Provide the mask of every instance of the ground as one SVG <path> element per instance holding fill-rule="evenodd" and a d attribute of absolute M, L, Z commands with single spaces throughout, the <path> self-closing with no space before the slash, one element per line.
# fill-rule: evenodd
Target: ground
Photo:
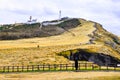
<path fill-rule="evenodd" d="M 64 32 L 59 35 L 46 37 L 38 38 L 40 37 L 24 39 L 12 40 L 0 40 L 0 66 L 11 66 L 32 65 L 36 65 L 45 63 L 46 64 L 61 64 L 59 63 L 67 64 L 65 63 L 69 64 L 69 60 L 62 55 L 62 56 L 58 56 L 57 53 L 58 53 L 70 50 L 79 49 L 89 49 L 91 53 L 95 52 L 98 53 L 102 53 L 113 56 L 114 57 L 120 59 L 120 54 L 114 49 L 109 45 L 105 46 L 107 45 L 103 42 L 107 42 L 106 41 L 111 44 L 113 44 L 112 39 L 110 36 L 108 40 L 108 35 L 106 31 L 99 25 L 93 22 L 80 19 L 79 21 L 81 24 L 76 26 L 70 29 L 66 29 L 68 30 Z M 95 39 L 97 37 L 98 39 L 92 44 L 91 40 Z M 96 36 L 94 33 L 97 31 Z M 104 36 L 101 38 L 102 34 Z M 115 49 L 116 47 L 114 44 Z M 97 34 L 98 32 L 99 34 L 99 35 Z M 116 37 L 115 40 L 116 42 Z M 68 56 L 69 58 L 69 53 Z M 23 25 L 22 27 L 24 27 Z M 105 41 L 104 40 L 105 37 Z M 117 43 L 113 43 L 115 44 Z M 118 50 L 119 51 L 119 47 Z"/>
<path fill-rule="evenodd" d="M 96 29 L 92 26 L 94 26 L 94 23 L 90 22 L 85 22 L 87 23 L 83 25 L 79 25 L 75 28 L 71 29 L 68 30 L 70 31 L 65 32 L 60 35 L 47 37 L 39 38 L 20 39 L 18 40 L 1 40 L 0 43 L 0 66 L 11 66 L 16 65 L 14 66 L 25 65 L 36 65 L 45 63 L 48 64 L 54 64 L 63 63 L 65 64 L 69 62 L 68 59 L 67 59 L 62 56 L 59 56 L 55 54 L 63 51 L 70 50 L 78 48 L 84 48 L 89 47 L 87 44 L 87 46 L 84 44 L 88 43 L 91 38 L 87 35 L 90 34 Z M 92 43 L 90 46 L 93 45 Z M 97 44 L 96 45 L 97 47 Z"/>
<path fill-rule="evenodd" d="M 61 56 L 56 55 L 56 53 L 58 53 L 64 51 L 76 49 L 89 49 L 95 52 L 103 53 L 108 54 L 120 58 L 120 55 L 110 46 L 105 46 L 104 41 L 104 37 L 105 39 L 105 41 L 112 41 L 112 39 L 111 38 L 107 39 L 108 36 L 103 36 L 103 38 L 99 38 L 103 41 L 99 41 L 94 44 L 90 44 L 89 41 L 91 39 L 90 35 L 93 35 L 93 33 L 96 29 L 93 22 L 83 21 L 81 25 L 79 25 L 75 28 L 71 29 L 68 30 L 70 31 L 65 32 L 60 35 L 53 36 L 40 38 L 18 39 L 20 40 L 1 40 L 0 43 L 0 66 L 8 66 L 31 65 L 36 65 L 45 63 L 48 64 L 54 64 L 65 63 L 69 63 L 69 60 Z M 40 72 L 28 73 L 30 72 L 24 73 L 6 73 L 0 74 L 0 80 L 120 80 L 120 72 L 107 72 L 101 71 L 93 72 L 95 71 L 89 72 L 78 72 L 70 71 L 60 72 L 56 71 L 58 72 Z M 101 37 L 102 34 L 100 34 L 103 30 L 99 30 L 99 32 L 100 35 L 96 35 L 95 37 Z M 39 48 L 38 46 L 39 44 Z"/>
<path fill-rule="evenodd" d="M 102 71 L 98 71 L 94 72 L 96 71 L 88 72 L 80 72 L 82 71 L 78 72 L 70 71 L 67 71 L 63 72 L 42 72 L 28 73 L 10 73 L 0 74 L 0 80 L 120 80 L 120 72 L 116 72 L 112 71 L 114 72 Z"/>

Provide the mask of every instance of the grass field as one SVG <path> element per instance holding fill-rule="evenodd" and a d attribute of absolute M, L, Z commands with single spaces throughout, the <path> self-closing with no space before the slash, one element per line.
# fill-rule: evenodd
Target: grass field
<path fill-rule="evenodd" d="M 59 63 L 69 63 L 69 61 L 63 57 L 62 56 L 58 56 L 54 53 L 56 53 L 67 50 L 79 48 L 85 48 L 89 46 L 83 45 L 89 42 L 90 37 L 87 35 L 90 34 L 96 29 L 93 27 L 94 23 L 90 22 L 86 22 L 86 24 L 77 26 L 76 28 L 71 29 L 67 32 L 64 33 L 60 35 L 48 37 L 40 38 L 21 39 L 19 40 L 6 40 L 0 41 L 0 66 L 7 65 L 32 65 L 46 63 L 56 64 Z M 82 46 L 80 45 L 81 43 L 82 45 Z"/>
<path fill-rule="evenodd" d="M 72 63 L 70 61 L 62 56 L 59 56 L 55 53 L 58 53 L 64 51 L 76 49 L 89 49 L 90 51 L 102 53 L 106 54 L 111 55 L 120 59 L 120 55 L 112 48 L 110 46 L 106 46 L 103 41 L 102 43 L 101 41 L 95 42 L 97 44 L 89 44 L 89 40 L 92 38 L 87 35 L 89 34 L 93 35 L 93 31 L 95 31 L 94 23 L 86 21 L 79 21 L 83 23 L 82 24 L 60 35 L 47 37 L 41 38 L 34 38 L 15 40 L 1 40 L 0 43 L 0 66 L 18 66 L 25 65 L 23 66 L 30 65 L 37 65 L 45 63 L 48 64 L 57 64 L 61 63 L 66 64 Z M 54 72 L 33 72 L 13 73 L 8 73 L 0 74 L 0 80 L 120 80 L 120 72 L 110 72 L 106 71 L 106 72 L 101 71 L 99 72 L 95 71 L 91 72 L 83 71 L 79 72 L 69 71 L 65 71 L 61 72 L 58 71 Z M 105 41 L 102 39 L 101 39 L 101 40 Z M 107 39 L 106 40 L 107 42 Z"/>
<path fill-rule="evenodd" d="M 47 37 L 39 38 L 20 39 L 18 40 L 1 40 L 0 43 L 0 66 L 8 66 L 15 65 L 13 66 L 26 65 L 33 65 L 46 63 L 47 64 L 57 64 L 61 63 L 65 64 L 70 62 L 70 61 L 62 56 L 59 56 L 55 53 L 57 53 L 68 50 L 79 49 L 90 49 L 91 51 L 108 54 L 113 56 L 116 57 L 120 58 L 120 55 L 111 48 L 112 47 L 105 46 L 103 42 L 96 42 L 96 44 L 89 44 L 89 40 L 92 38 L 87 35 L 89 34 L 93 35 L 93 31 L 94 31 L 97 29 L 93 26 L 96 25 L 92 22 L 80 20 L 81 24 L 74 28 L 70 29 L 62 34 L 60 35 Z"/>
<path fill-rule="evenodd" d="M 40 72 L 30 73 L 18 73 L 4 74 L 0 74 L 0 80 L 120 80 L 120 72 L 102 72 L 104 71 L 99 72 L 95 71 L 91 72 L 87 71 L 89 72 L 80 72 L 68 71 L 66 72 L 45 72 L 41 73 L 43 72 L 38 73 Z"/>
<path fill-rule="evenodd" d="M 87 43 L 89 41 L 90 37 L 88 37 L 88 34 L 90 34 L 96 29 L 93 27 L 94 23 L 88 22 L 86 22 L 86 24 L 82 26 L 79 25 L 79 26 L 73 29 L 70 29 L 69 32 L 66 32 L 61 35 L 48 37 L 40 38 L 23 39 L 19 40 L 12 40 L 4 41 L 0 41 L 0 49 L 13 48 L 26 48 L 33 47 L 37 47 L 38 44 L 40 47 L 43 46 L 54 46 L 65 45 L 78 44 L 82 43 L 83 44 Z"/>

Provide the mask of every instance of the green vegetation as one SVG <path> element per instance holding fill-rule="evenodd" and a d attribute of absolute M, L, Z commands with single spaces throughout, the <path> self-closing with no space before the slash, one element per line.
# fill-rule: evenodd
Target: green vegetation
<path fill-rule="evenodd" d="M 34 24 L 23 24 L 15 25 L 17 24 L 11 25 L 4 25 L 1 27 L 0 28 L 0 40 L 11 40 L 25 38 L 35 37 L 40 34 L 37 32 L 39 31 L 39 27 L 40 23 L 36 23 Z"/>
<path fill-rule="evenodd" d="M 62 51 L 64 52 L 57 53 L 57 55 L 61 56 L 65 56 L 63 57 L 68 58 L 70 55 L 70 53 L 76 54 L 75 53 L 80 51 L 78 49 L 74 49 L 75 50 Z"/>
<path fill-rule="evenodd" d="M 80 23 L 78 19 L 71 19 L 66 21 L 65 21 L 60 24 L 58 24 L 58 26 L 64 28 L 65 29 L 69 29 L 77 27 L 79 24 L 80 26 Z"/>
<path fill-rule="evenodd" d="M 15 24 L 4 25 L 0 27 L 0 31 L 2 32 L 13 31 L 11 30 L 15 31 L 13 30 L 17 31 L 18 29 L 18 31 L 24 29 L 29 29 L 38 27 L 40 24 L 41 23 L 28 24 L 22 24 L 22 23 L 17 25 L 17 23 Z"/>
<path fill-rule="evenodd" d="M 28 24 L 24 24 L 20 23 L 22 24 L 19 24 L 15 23 L 17 24 L 4 25 L 1 27 L 0 28 L 0 40 L 11 40 L 20 39 L 27 38 L 38 37 L 42 37 L 51 36 L 58 35 L 64 32 L 64 28 L 66 32 L 67 31 L 69 30 L 69 29 L 77 27 L 80 23 L 78 19 L 71 19 L 69 20 L 68 20 L 58 25 L 54 25 L 53 27 L 49 25 L 47 26 L 42 27 L 42 31 L 39 27 L 40 27 L 40 23 Z"/>

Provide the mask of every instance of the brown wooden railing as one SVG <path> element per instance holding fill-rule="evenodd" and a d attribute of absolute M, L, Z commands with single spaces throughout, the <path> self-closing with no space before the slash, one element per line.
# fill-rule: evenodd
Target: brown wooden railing
<path fill-rule="evenodd" d="M 75 66 L 74 63 L 72 64 L 55 64 L 51 65 L 49 64 L 35 65 L 21 66 L 0 66 L 0 71 L 1 73 L 8 72 L 27 72 L 42 71 L 74 71 L 75 70 Z M 78 71 L 81 70 L 88 70 L 88 71 L 92 70 L 90 71 L 95 70 L 111 70 L 120 71 L 120 67 L 115 66 L 115 65 L 111 67 L 109 65 L 103 66 L 99 66 L 95 64 L 91 63 L 79 63 L 78 67 Z"/>

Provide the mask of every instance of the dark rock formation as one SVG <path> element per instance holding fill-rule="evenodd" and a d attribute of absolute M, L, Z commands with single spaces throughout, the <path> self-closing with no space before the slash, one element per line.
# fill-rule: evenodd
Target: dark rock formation
<path fill-rule="evenodd" d="M 75 53 L 72 55 L 71 56 L 77 56 L 78 57 L 80 61 L 87 61 L 92 62 L 101 66 L 108 66 L 106 65 L 111 66 L 115 66 L 111 64 L 120 64 L 120 60 L 116 59 L 116 58 L 109 55 L 108 55 L 101 53 L 91 53 L 84 50 L 79 50 L 79 52 Z M 73 60 L 74 60 L 74 58 L 74 57 L 70 59 Z"/>

